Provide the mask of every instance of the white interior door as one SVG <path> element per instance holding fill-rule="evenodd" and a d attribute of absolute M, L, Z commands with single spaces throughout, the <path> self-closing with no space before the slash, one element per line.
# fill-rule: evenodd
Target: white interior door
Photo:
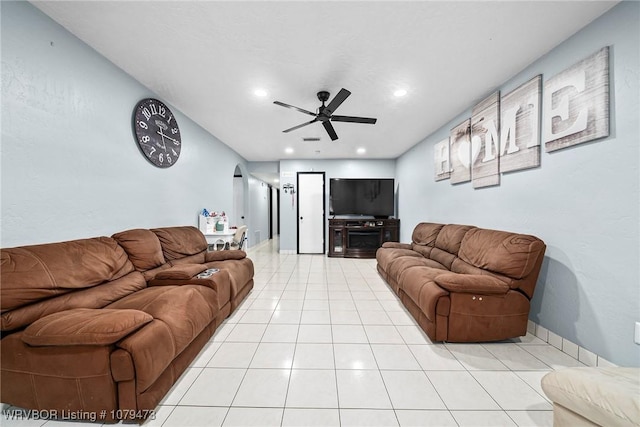
<path fill-rule="evenodd" d="M 298 173 L 298 253 L 305 254 L 324 254 L 325 247 L 324 240 L 324 211 L 325 175 L 323 171 L 319 173 Z"/>
<path fill-rule="evenodd" d="M 244 195 L 243 176 L 234 176 L 233 183 L 233 196 L 234 218 L 232 218 L 233 223 L 229 225 L 239 226 L 245 225 L 244 200 Z"/>

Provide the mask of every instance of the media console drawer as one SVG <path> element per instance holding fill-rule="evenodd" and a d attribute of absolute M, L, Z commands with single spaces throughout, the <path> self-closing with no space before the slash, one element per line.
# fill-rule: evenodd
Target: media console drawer
<path fill-rule="evenodd" d="M 390 241 L 399 242 L 399 219 L 351 220 L 353 219 L 329 219 L 329 246 L 328 257 L 375 258 L 376 250 L 385 242 Z"/>

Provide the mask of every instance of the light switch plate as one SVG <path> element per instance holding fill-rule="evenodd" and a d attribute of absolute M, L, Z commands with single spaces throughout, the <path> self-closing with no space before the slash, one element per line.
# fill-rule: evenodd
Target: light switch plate
<path fill-rule="evenodd" d="M 635 322 L 635 330 L 634 341 L 635 343 L 640 345 L 640 322 Z"/>

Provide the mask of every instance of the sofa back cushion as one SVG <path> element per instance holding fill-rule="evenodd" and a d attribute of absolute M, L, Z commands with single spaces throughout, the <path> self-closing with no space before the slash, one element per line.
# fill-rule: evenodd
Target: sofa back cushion
<path fill-rule="evenodd" d="M 167 261 L 171 261 L 202 253 L 207 250 L 207 243 L 205 237 L 196 227 L 190 226 L 184 226 L 182 227 L 172 227 L 152 229 L 151 231 L 155 233 L 160 242 L 164 256 Z"/>
<path fill-rule="evenodd" d="M 540 258 L 544 255 L 545 245 L 541 240 L 533 236 L 500 231 L 476 228 L 467 232 L 460 247 L 459 256 L 463 261 L 476 267 L 504 275 L 517 280 L 527 277 L 540 262 Z"/>
<path fill-rule="evenodd" d="M 433 246 L 439 233 L 443 226 L 443 224 L 431 223 L 425 223 L 419 223 L 414 229 L 412 235 L 412 240 L 414 245 L 427 246 Z"/>
<path fill-rule="evenodd" d="M 457 258 L 458 252 L 463 238 L 466 232 L 475 227 L 463 225 L 449 224 L 442 227 L 439 232 L 434 243 L 434 247 L 429 254 L 429 258 L 443 265 L 448 269 L 451 269 L 453 263 Z"/>
<path fill-rule="evenodd" d="M 112 236 L 125 250 L 134 266 L 139 271 L 146 271 L 160 266 L 165 263 L 161 245 L 159 240 L 155 233 L 146 229 L 133 229 L 117 233 Z"/>
<path fill-rule="evenodd" d="M 465 225 L 449 224 L 443 226 L 438 234 L 434 244 L 435 247 L 451 254 L 457 256 L 461 246 L 462 241 L 467 232 L 476 227 Z"/>
<path fill-rule="evenodd" d="M 56 297 L 46 299 L 8 311 L 1 313 L 1 331 L 12 331 L 28 325 L 45 316 L 67 310 L 81 308 L 97 309 L 102 308 L 113 302 L 147 287 L 147 283 L 141 272 L 134 271 L 117 279 L 99 284 L 101 285 L 65 293 Z"/>
<path fill-rule="evenodd" d="M 109 236 L 56 243 L 19 247 L 0 250 L 0 266 L 2 273 L 2 279 L 0 285 L 0 307 L 3 312 L 77 290 L 91 287 L 120 278 L 133 271 L 134 267 L 123 248 Z"/>

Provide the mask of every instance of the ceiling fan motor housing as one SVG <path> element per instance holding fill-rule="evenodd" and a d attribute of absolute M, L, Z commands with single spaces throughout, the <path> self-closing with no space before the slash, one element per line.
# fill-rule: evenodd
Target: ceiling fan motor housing
<path fill-rule="evenodd" d="M 330 93 L 326 91 L 319 91 L 317 94 L 318 99 L 324 104 L 329 98 L 330 97 Z"/>

